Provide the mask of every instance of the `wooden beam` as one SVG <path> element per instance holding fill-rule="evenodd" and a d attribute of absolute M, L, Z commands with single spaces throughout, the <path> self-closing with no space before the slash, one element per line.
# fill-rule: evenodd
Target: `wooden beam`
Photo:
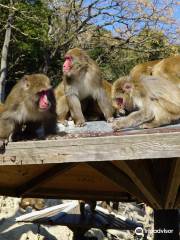
<path fill-rule="evenodd" d="M 56 163 L 75 162 L 109 161 L 118 160 L 148 159 L 153 158 L 171 158 L 180 156 L 180 132 L 171 132 L 169 133 L 163 133 L 143 134 L 141 133 L 133 135 L 127 135 L 99 137 L 76 138 L 70 139 L 66 139 L 60 138 L 56 140 L 49 140 L 18 142 L 13 142 L 8 144 L 5 154 L 0 154 L 0 165 L 11 165 Z"/>
<path fill-rule="evenodd" d="M 108 191 L 98 191 L 94 190 L 94 191 L 85 190 L 81 190 L 69 189 L 70 190 L 65 189 L 49 188 L 45 187 L 41 188 L 40 187 L 36 189 L 35 188 L 32 192 L 28 192 L 23 195 L 23 197 L 30 197 L 47 198 L 47 192 L 49 198 L 71 199 L 78 200 L 76 199 L 91 200 L 100 200 L 98 201 L 107 200 L 114 201 L 131 202 L 136 200 L 128 193 L 126 192 L 116 192 L 116 193 Z"/>
<path fill-rule="evenodd" d="M 112 181 L 114 182 L 126 191 L 130 193 L 130 194 L 134 196 L 141 201 L 146 202 L 147 202 L 147 200 L 144 196 L 142 192 L 136 187 L 129 177 L 125 174 L 118 168 L 111 163 L 104 162 L 102 163 L 90 162 L 92 163 L 88 163 L 89 165 L 111 180 Z"/>
<path fill-rule="evenodd" d="M 158 208 L 156 209 L 162 208 L 162 202 L 160 196 L 157 191 L 153 183 L 150 173 L 149 173 L 148 169 L 146 169 L 143 161 L 142 160 L 140 161 L 114 161 L 113 164 L 127 174 L 136 185 L 139 189 L 141 191 L 142 191 L 147 200 L 149 201 L 154 208 Z"/>
<path fill-rule="evenodd" d="M 167 209 L 170 209 L 174 207 L 175 202 L 178 192 L 180 185 L 180 158 L 175 158 L 177 159 L 172 159 L 172 162 L 170 171 L 168 179 L 168 184 L 166 190 L 164 207 Z"/>
<path fill-rule="evenodd" d="M 179 209 L 180 207 L 180 190 L 177 195 L 174 208 Z"/>
<path fill-rule="evenodd" d="M 18 189 L 16 193 L 19 196 L 23 195 L 31 191 L 35 188 L 37 188 L 40 184 L 44 183 L 53 178 L 57 175 L 60 175 L 74 167 L 74 166 L 78 164 L 75 163 L 68 163 L 64 164 L 58 164 L 49 169 L 41 174 L 33 178 L 29 181 L 21 185 L 16 189 Z"/>

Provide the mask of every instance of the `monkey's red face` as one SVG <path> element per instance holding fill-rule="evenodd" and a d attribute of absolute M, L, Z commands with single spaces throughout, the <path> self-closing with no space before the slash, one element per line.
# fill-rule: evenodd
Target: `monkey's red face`
<path fill-rule="evenodd" d="M 48 94 L 49 90 L 44 90 L 38 93 L 39 99 L 38 106 L 39 104 L 39 110 L 42 111 L 46 111 L 50 108 L 51 104 L 48 98 Z"/>
<path fill-rule="evenodd" d="M 73 60 L 72 56 L 66 55 L 65 57 L 65 61 L 63 65 L 63 73 L 65 73 L 65 74 L 69 72 L 73 66 Z"/>

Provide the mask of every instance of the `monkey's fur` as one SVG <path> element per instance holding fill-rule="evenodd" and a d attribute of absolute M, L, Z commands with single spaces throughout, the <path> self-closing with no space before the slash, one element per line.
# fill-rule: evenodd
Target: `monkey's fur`
<path fill-rule="evenodd" d="M 74 121 L 77 126 L 83 126 L 85 123 L 85 119 L 81 107 L 81 101 L 91 96 L 98 104 L 105 117 L 108 121 L 112 120 L 113 114 L 113 110 L 110 99 L 108 97 L 106 92 L 103 87 L 103 81 L 101 72 L 99 68 L 95 62 L 90 58 L 86 52 L 78 48 L 75 48 L 68 51 L 65 56 L 65 62 L 63 66 L 63 70 L 64 76 L 63 80 L 65 93 L 70 111 L 72 117 Z"/>
<path fill-rule="evenodd" d="M 37 123 L 43 126 L 46 135 L 49 131 L 55 131 L 56 124 L 55 99 L 51 87 L 49 78 L 43 74 L 33 74 L 31 75 L 26 75 L 20 80 L 17 83 L 12 89 L 5 102 L 3 108 L 2 112 L 0 114 L 0 139 L 3 141 L 9 139 L 10 136 L 22 130 L 22 126 L 31 123 Z M 40 101 L 43 101 L 44 107 L 40 106 Z"/>
<path fill-rule="evenodd" d="M 58 121 L 63 124 L 66 124 L 66 121 L 70 115 L 70 110 L 68 104 L 67 99 L 65 95 L 64 86 L 63 82 L 62 81 L 55 89 L 56 105 L 56 110 L 58 118 Z M 103 119 L 103 114 L 100 109 L 96 101 L 95 102 L 92 98 L 88 98 L 81 102 L 81 104 L 83 113 L 86 119 L 86 120 L 90 121 L 91 120 L 98 120 Z M 106 92 L 109 99 L 111 99 L 111 92 L 112 84 L 105 80 L 103 80 L 103 87 Z"/>
<path fill-rule="evenodd" d="M 137 81 L 122 79 L 117 80 L 113 85 L 113 89 L 114 97 L 121 98 L 122 103 L 121 108 L 131 113 L 127 116 L 113 122 L 113 126 L 114 130 L 118 130 L 122 128 L 133 127 L 139 126 L 142 128 L 152 128 L 157 127 L 168 124 L 172 122 L 180 119 L 180 90 L 176 84 L 169 80 L 162 78 L 151 76 L 147 77 L 144 77 Z"/>

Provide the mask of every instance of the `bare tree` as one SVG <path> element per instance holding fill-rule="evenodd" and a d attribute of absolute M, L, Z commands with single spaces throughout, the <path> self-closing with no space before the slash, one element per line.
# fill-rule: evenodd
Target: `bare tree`
<path fill-rule="evenodd" d="M 5 85 L 7 74 L 7 63 L 8 51 L 11 37 L 12 25 L 14 17 L 14 13 L 13 2 L 14 1 L 10 0 L 9 13 L 7 21 L 5 28 L 6 29 L 5 34 L 4 43 L 2 49 L 1 60 L 0 77 L 0 101 L 3 102 L 5 97 Z"/>

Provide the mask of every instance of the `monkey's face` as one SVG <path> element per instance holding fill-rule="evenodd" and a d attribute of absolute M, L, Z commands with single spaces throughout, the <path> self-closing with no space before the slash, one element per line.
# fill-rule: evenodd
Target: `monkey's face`
<path fill-rule="evenodd" d="M 70 76 L 79 72 L 80 69 L 82 64 L 80 62 L 78 58 L 79 57 L 68 55 L 65 56 L 65 61 L 63 65 L 63 74 L 67 76 Z"/>
<path fill-rule="evenodd" d="M 117 114 L 121 115 L 125 115 L 127 113 L 131 112 L 131 111 L 133 108 L 133 102 L 131 96 L 132 87 L 130 83 L 126 81 L 119 81 L 113 86 L 112 103 L 113 107 L 117 110 Z"/>
<path fill-rule="evenodd" d="M 24 90 L 27 97 L 27 101 L 29 101 L 29 105 L 30 104 L 40 112 L 47 111 L 49 110 L 51 106 L 51 102 L 50 100 L 52 93 L 52 89 L 51 87 L 49 78 L 42 74 L 33 74 L 31 75 L 27 75 L 22 79 L 23 85 Z"/>

